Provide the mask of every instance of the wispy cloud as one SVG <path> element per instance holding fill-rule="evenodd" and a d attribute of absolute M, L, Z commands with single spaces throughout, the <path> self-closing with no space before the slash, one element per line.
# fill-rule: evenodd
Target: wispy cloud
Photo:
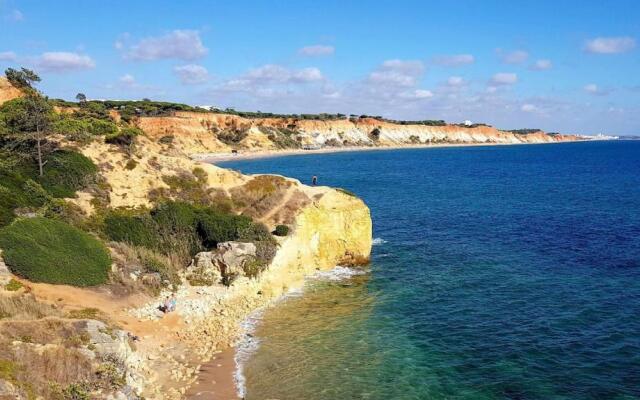
<path fill-rule="evenodd" d="M 519 64 L 523 63 L 527 60 L 529 56 L 528 52 L 523 50 L 505 51 L 501 49 L 497 49 L 496 52 L 500 58 L 503 63 L 510 64 Z"/>
<path fill-rule="evenodd" d="M 459 87 L 465 85 L 466 83 L 462 77 L 456 76 L 452 76 L 447 79 L 447 86 L 452 87 Z"/>
<path fill-rule="evenodd" d="M 454 67 L 472 64 L 475 62 L 475 57 L 470 54 L 458 54 L 456 55 L 442 55 L 434 57 L 433 62 L 438 65 L 450 67 Z"/>
<path fill-rule="evenodd" d="M 95 62 L 91 57 L 73 52 L 45 52 L 34 60 L 35 67 L 43 71 L 61 73 L 73 71 L 92 69 L 95 67 Z"/>
<path fill-rule="evenodd" d="M 538 111 L 538 109 L 535 105 L 528 103 L 526 103 L 521 106 L 521 111 L 530 113 Z"/>
<path fill-rule="evenodd" d="M 172 69 L 174 73 L 180 80 L 184 84 L 198 84 L 206 82 L 209 78 L 209 74 L 207 69 L 201 65 L 189 64 L 187 65 L 177 66 Z"/>
<path fill-rule="evenodd" d="M 332 55 L 336 52 L 334 46 L 326 45 L 313 45 L 309 46 L 306 46 L 298 50 L 299 55 L 314 57 Z"/>
<path fill-rule="evenodd" d="M 503 73 L 497 73 L 493 75 L 490 81 L 490 84 L 495 86 L 506 85 L 512 85 L 518 82 L 518 78 L 516 73 L 507 73 L 501 72 Z"/>
<path fill-rule="evenodd" d="M 553 66 L 552 62 L 550 60 L 544 59 L 539 59 L 530 66 L 530 69 L 538 71 L 548 70 L 552 68 Z"/>
<path fill-rule="evenodd" d="M 584 49 L 589 53 L 602 54 L 615 54 L 628 52 L 636 47 L 636 40 L 631 37 L 597 37 L 586 42 Z"/>
<path fill-rule="evenodd" d="M 116 41 L 115 47 L 124 52 L 123 57 L 136 61 L 150 61 L 166 59 L 175 59 L 187 61 L 191 61 L 202 58 L 208 53 L 208 49 L 204 46 L 198 31 L 192 30 L 175 30 L 171 32 L 161 36 L 145 38 L 127 48 L 125 44 L 128 35 L 125 35 Z"/>
<path fill-rule="evenodd" d="M 378 85 L 407 87 L 414 86 L 422 75 L 424 71 L 424 65 L 419 61 L 415 61 L 411 60 L 407 61 L 395 59 L 385 61 L 379 68 L 369 74 L 368 78 L 369 82 Z"/>
<path fill-rule="evenodd" d="M 0 61 L 8 61 L 12 62 L 17 60 L 17 56 L 15 52 L 11 51 L 6 51 L 4 52 L 0 52 Z"/>
<path fill-rule="evenodd" d="M 20 10 L 16 9 L 15 9 L 6 15 L 5 14 L 5 19 L 14 22 L 20 22 L 24 21 L 24 15 Z"/>
<path fill-rule="evenodd" d="M 588 84 L 583 87 L 584 91 L 591 95 L 604 96 L 609 94 L 611 90 L 607 90 L 600 88 L 597 84 L 593 83 L 589 83 L 591 84 Z"/>

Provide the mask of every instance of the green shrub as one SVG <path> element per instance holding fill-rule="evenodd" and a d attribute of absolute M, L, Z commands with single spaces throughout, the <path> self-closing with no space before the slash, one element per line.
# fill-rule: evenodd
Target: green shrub
<path fill-rule="evenodd" d="M 289 227 L 285 225 L 277 225 L 274 231 L 274 235 L 279 236 L 287 236 L 289 233 Z"/>
<path fill-rule="evenodd" d="M 135 169 L 138 164 L 138 162 L 133 159 L 129 159 L 125 165 L 125 169 L 130 170 L 131 170 Z"/>
<path fill-rule="evenodd" d="M 252 259 L 246 261 L 243 265 L 243 271 L 245 275 L 250 278 L 256 278 L 260 273 L 266 269 L 267 265 L 265 261 L 258 259 Z"/>
<path fill-rule="evenodd" d="M 104 283 L 107 279 L 111 261 L 108 251 L 103 244 L 93 237 L 72 226 L 60 221 L 43 218 L 32 218 L 19 220 L 0 230 L 0 247 L 4 250 L 3 257 L 14 273 L 36 282 L 41 282 L 79 286 L 90 286 Z"/>
<path fill-rule="evenodd" d="M 153 249 L 159 246 L 160 237 L 158 233 L 158 227 L 147 211 L 134 211 L 118 209 L 109 211 L 104 219 L 103 226 L 103 231 L 110 240 Z"/>
<path fill-rule="evenodd" d="M 92 118 L 90 121 L 89 133 L 95 136 L 104 135 L 112 135 L 116 133 L 118 129 L 115 123 L 109 121 Z"/>
<path fill-rule="evenodd" d="M 224 214 L 214 211 L 205 209 L 200 211 L 198 215 L 197 231 L 202 242 L 206 248 L 210 248 L 215 247 L 218 243 L 235 240 L 239 238 L 240 232 L 246 230 L 253 223 L 250 218 L 243 216 L 239 216 L 231 214 Z"/>
<path fill-rule="evenodd" d="M 143 133 L 138 127 L 128 126 L 123 128 L 119 131 L 106 135 L 105 140 L 106 143 L 113 144 L 125 147 L 132 145 L 135 138 Z"/>
<path fill-rule="evenodd" d="M 33 201 L 34 204 L 44 204 L 50 200 L 51 200 L 51 197 L 41 185 L 31 179 L 27 179 L 23 186 L 24 194 Z"/>
<path fill-rule="evenodd" d="M 82 189 L 95 180 L 98 170 L 95 164 L 91 160 L 80 153 L 67 150 L 60 150 L 52 154 L 44 170 L 44 175 L 38 179 L 43 188 L 53 196 L 61 198 L 66 197 L 73 197 L 76 191 Z"/>

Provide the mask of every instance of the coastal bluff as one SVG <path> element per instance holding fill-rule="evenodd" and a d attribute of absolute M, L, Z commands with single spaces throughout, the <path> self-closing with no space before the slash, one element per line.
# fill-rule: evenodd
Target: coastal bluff
<path fill-rule="evenodd" d="M 144 129 L 126 144 L 112 142 L 100 136 L 78 141 L 61 133 L 49 138 L 59 154 L 71 154 L 89 164 L 92 177 L 78 189 L 55 200 L 55 206 L 71 213 L 58 217 L 73 224 L 101 242 L 111 258 L 107 281 L 93 286 L 48 283 L 29 279 L 18 272 L 9 253 L 3 252 L 6 264 L 0 260 L 0 364 L 9 372 L 0 375 L 0 395 L 18 399 L 41 398 L 60 394 L 82 392 L 98 399 L 183 399 L 189 387 L 197 381 L 201 366 L 242 338 L 242 321 L 257 309 L 268 306 L 291 290 L 301 288 L 306 276 L 338 266 L 359 266 L 368 262 L 372 243 L 372 223 L 369 210 L 363 201 L 346 191 L 320 186 L 307 186 L 294 179 L 275 175 L 246 175 L 191 159 L 191 148 L 179 140 L 170 144 L 158 142 L 152 133 Z M 201 212 L 211 209 L 211 216 L 225 216 L 215 223 L 238 220 L 253 229 L 263 225 L 271 247 L 262 250 L 263 241 L 247 244 L 251 257 L 232 267 L 232 261 L 207 267 L 226 279 L 208 281 L 198 274 L 195 262 L 169 254 L 165 257 L 129 243 L 110 240 L 103 230 L 110 215 L 155 224 L 149 217 L 149 210 L 160 210 L 163 202 L 181 205 L 180 210 Z M 47 210 L 16 210 L 14 222 L 1 229 L 5 230 L 30 221 L 48 221 Z M 165 314 L 158 309 L 169 295 L 176 301 L 175 311 Z M 5 85 L 1 91 L 3 102 L 19 97 L 20 93 Z M 267 265 L 257 264 L 261 252 L 272 251 Z M 241 247 L 229 241 L 216 246 L 234 252 Z M 60 117 L 75 111 L 59 106 L 55 111 Z M 164 271 L 158 261 L 172 265 L 173 271 Z M 283 234 L 271 235 L 281 226 L 287 226 Z M 220 254 L 214 246 L 206 252 Z M 131 125 L 118 125 L 119 132 Z M 237 253 L 227 260 L 240 260 Z M 135 123 L 143 127 L 145 123 L 136 118 Z M 168 130 L 178 138 L 181 133 Z M 43 362 L 57 366 L 49 369 Z M 67 226 L 61 222 L 52 226 Z"/>

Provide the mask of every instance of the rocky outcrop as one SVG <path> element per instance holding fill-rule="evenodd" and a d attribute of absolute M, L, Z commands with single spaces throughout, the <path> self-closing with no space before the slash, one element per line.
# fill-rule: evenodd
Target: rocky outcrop
<path fill-rule="evenodd" d="M 256 247 L 254 243 L 232 242 L 228 242 L 218 243 L 216 251 L 201 252 L 196 255 L 192 263 L 186 270 L 186 279 L 193 284 L 204 285 L 210 285 L 221 284 L 224 278 L 228 279 L 245 275 L 244 270 L 246 263 L 256 260 Z"/>

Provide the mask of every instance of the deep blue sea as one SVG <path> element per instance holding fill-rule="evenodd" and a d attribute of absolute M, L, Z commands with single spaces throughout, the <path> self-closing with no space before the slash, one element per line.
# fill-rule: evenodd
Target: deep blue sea
<path fill-rule="evenodd" d="M 255 334 L 261 346 L 245 366 L 248 399 L 312 400 L 326 399 L 640 399 L 640 142 L 615 141 L 564 144 L 421 149 L 305 155 L 221 163 L 244 173 L 278 173 L 308 182 L 316 174 L 320 184 L 345 188 L 361 196 L 371 209 L 376 241 L 367 274 L 341 281 L 311 280 L 303 296 L 289 298 L 266 312 Z"/>

